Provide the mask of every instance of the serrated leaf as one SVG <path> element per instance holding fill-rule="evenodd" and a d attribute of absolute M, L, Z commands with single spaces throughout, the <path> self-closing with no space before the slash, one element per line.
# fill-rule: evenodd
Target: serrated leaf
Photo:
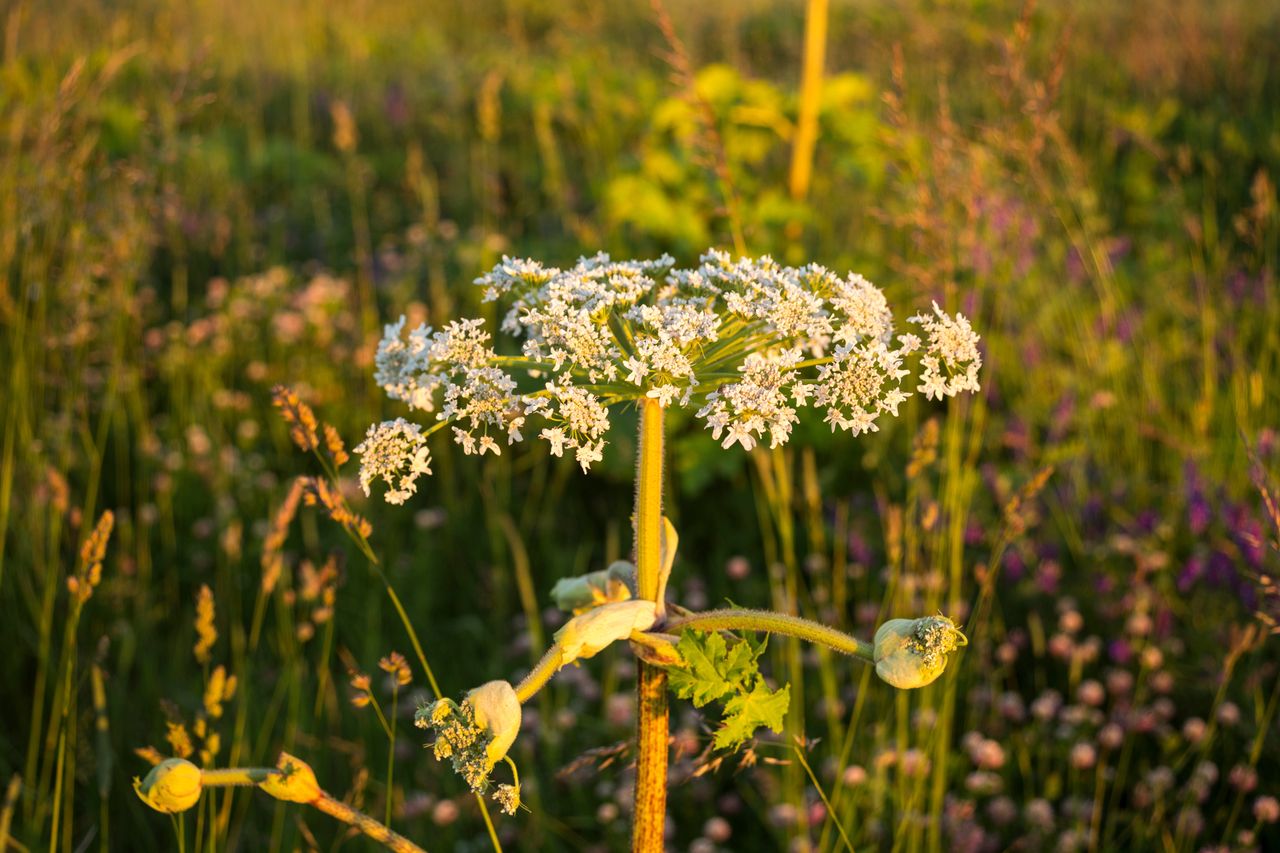
<path fill-rule="evenodd" d="M 676 646 L 685 662 L 685 668 L 671 668 L 669 675 L 671 688 L 682 698 L 690 699 L 696 707 L 702 707 L 710 702 L 735 692 L 738 688 L 736 683 L 726 678 L 729 654 L 724 638 L 718 633 L 705 633 L 686 629 Z"/>
<path fill-rule="evenodd" d="M 783 721 L 790 704 L 789 684 L 775 691 L 769 689 L 763 679 L 759 679 L 749 692 L 738 693 L 725 703 L 725 715 L 722 726 L 716 732 L 713 746 L 718 749 L 737 747 L 752 738 L 757 729 L 763 726 L 776 733 L 782 731 Z"/>
<path fill-rule="evenodd" d="M 734 685 L 738 692 L 746 691 L 753 682 L 758 673 L 758 663 L 759 652 L 747 639 L 732 644 L 727 651 L 721 672 L 726 681 Z"/>

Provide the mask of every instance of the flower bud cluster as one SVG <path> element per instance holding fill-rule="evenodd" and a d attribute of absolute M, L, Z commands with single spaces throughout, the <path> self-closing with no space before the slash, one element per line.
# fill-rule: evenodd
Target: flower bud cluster
<path fill-rule="evenodd" d="M 948 655 L 961 646 L 967 645 L 968 640 L 951 619 L 940 615 L 913 619 L 892 619 L 881 625 L 875 634 L 874 655 L 877 675 L 886 682 L 901 689 L 922 687 L 935 681 L 946 668 Z"/>
<path fill-rule="evenodd" d="M 520 703 L 512 686 L 506 681 L 491 681 L 469 692 L 461 703 L 446 698 L 421 706 L 415 714 L 415 726 L 433 730 L 436 735 L 432 750 L 437 760 L 450 759 L 454 769 L 474 792 L 481 794 L 489 790 L 491 783 L 490 774 L 497 763 L 505 758 L 519 731 L 522 717 Z M 519 790 L 518 785 L 499 785 L 493 797 L 506 812 L 511 813 L 519 806 Z"/>

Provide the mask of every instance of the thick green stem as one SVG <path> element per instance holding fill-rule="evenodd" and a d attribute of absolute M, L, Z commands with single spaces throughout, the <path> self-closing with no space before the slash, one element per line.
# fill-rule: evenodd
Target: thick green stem
<path fill-rule="evenodd" d="M 636 853 L 662 853 L 664 845 L 669 731 L 666 670 L 640 660 L 637 690 L 637 769 L 632 850 Z M 639 598 L 657 600 L 661 567 L 663 428 L 663 409 L 657 401 L 646 399 L 641 401 L 635 513 L 636 561 Z"/>
<path fill-rule="evenodd" d="M 687 627 L 705 631 L 752 631 L 781 634 L 825 646 L 839 653 L 861 658 L 868 662 L 874 662 L 874 648 L 872 644 L 820 623 L 799 617 L 768 611 L 741 609 L 723 609 L 688 615 L 668 623 L 663 627 L 664 632 L 674 634 Z"/>

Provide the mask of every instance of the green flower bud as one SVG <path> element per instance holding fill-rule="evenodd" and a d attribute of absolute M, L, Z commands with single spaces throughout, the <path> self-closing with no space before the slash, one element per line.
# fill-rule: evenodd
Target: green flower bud
<path fill-rule="evenodd" d="M 589 606 L 593 600 L 593 591 L 595 586 L 592 582 L 592 574 L 558 579 L 550 594 L 556 606 L 561 610 L 571 612 Z M 601 572 L 593 574 L 605 574 Z"/>
<path fill-rule="evenodd" d="M 945 669 L 948 655 L 969 641 L 950 618 L 939 615 L 914 619 L 894 619 L 886 622 L 875 632 L 874 657 L 878 677 L 899 689 L 911 689 L 924 686 L 936 680 Z"/>
<path fill-rule="evenodd" d="M 170 814 L 188 810 L 198 802 L 203 788 L 201 769 L 191 762 L 180 758 L 170 758 L 153 767 L 143 780 L 134 779 L 134 791 L 150 807 L 160 812 Z"/>
<path fill-rule="evenodd" d="M 637 593 L 636 565 L 624 560 L 618 560 L 610 564 L 606 571 L 606 575 L 608 579 L 608 588 L 616 591 L 617 585 L 622 585 L 628 592 L 629 596 L 622 596 L 618 594 L 612 597 L 623 600 L 628 597 L 634 598 Z"/>
<path fill-rule="evenodd" d="M 562 610 L 575 613 L 610 602 L 626 600 L 635 596 L 635 566 L 624 561 L 617 561 L 604 570 L 589 573 L 584 575 L 560 579 L 552 589 L 551 595 L 557 607 Z"/>

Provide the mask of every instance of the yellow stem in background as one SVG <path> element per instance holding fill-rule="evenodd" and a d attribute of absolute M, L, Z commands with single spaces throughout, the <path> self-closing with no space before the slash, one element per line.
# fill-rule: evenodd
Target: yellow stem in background
<path fill-rule="evenodd" d="M 637 691 L 637 768 L 632 846 L 633 853 L 662 853 L 664 846 L 667 782 L 669 717 L 667 699 L 667 675 L 663 668 L 640 661 Z M 641 400 L 635 512 L 635 542 L 638 592 L 641 599 L 657 600 L 661 562 L 663 438 L 663 408 L 655 400 Z"/>
<path fill-rule="evenodd" d="M 793 200 L 801 201 L 807 196 L 811 181 L 814 151 L 818 136 L 818 123 L 821 101 L 828 13 L 828 0 L 808 0 L 805 21 L 803 58 L 799 110 L 793 142 L 788 184 L 789 194 Z M 793 221 L 787 224 L 786 234 L 789 239 L 796 240 L 801 236 L 801 222 Z"/>

